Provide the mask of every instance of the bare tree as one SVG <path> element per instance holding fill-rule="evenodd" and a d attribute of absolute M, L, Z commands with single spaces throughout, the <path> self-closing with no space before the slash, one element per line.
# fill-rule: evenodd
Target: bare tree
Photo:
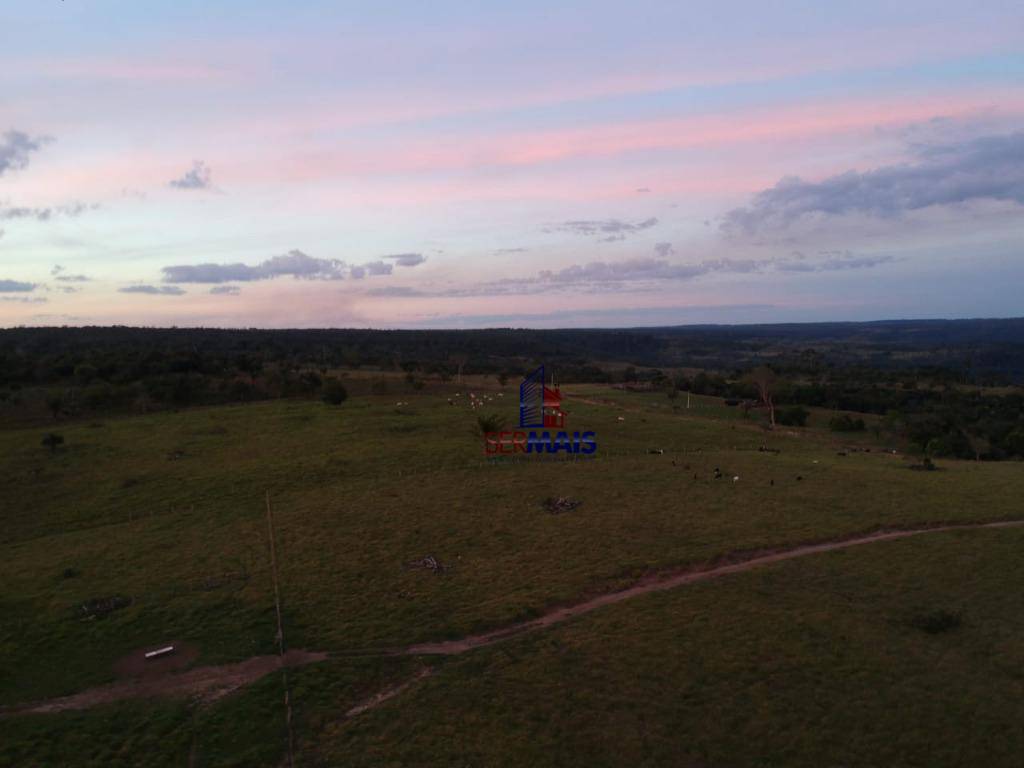
<path fill-rule="evenodd" d="M 981 432 L 976 429 L 962 429 L 963 432 L 975 457 L 975 461 L 980 461 L 982 454 L 987 453 L 991 448 L 991 443 Z"/>
<path fill-rule="evenodd" d="M 755 369 L 750 373 L 749 378 L 750 382 L 757 388 L 761 404 L 769 410 L 770 427 L 774 429 L 776 423 L 775 418 L 775 411 L 773 399 L 778 382 L 776 374 L 769 368 L 764 365 Z"/>
<path fill-rule="evenodd" d="M 457 367 L 456 382 L 461 385 L 462 383 L 462 378 L 463 368 L 469 359 L 469 355 L 465 353 L 455 353 L 448 356 L 451 361 L 455 363 Z"/>

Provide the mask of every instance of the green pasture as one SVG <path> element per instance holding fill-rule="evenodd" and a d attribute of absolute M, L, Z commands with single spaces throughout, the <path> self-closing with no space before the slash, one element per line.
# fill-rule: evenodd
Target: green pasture
<path fill-rule="evenodd" d="M 112 664 L 131 651 L 173 640 L 198 645 L 200 665 L 274 652 L 276 628 L 265 513 L 266 493 L 273 504 L 287 646 L 332 652 L 332 660 L 291 672 L 301 765 L 1015 765 L 1020 755 L 1024 657 L 1024 530 L 939 533 L 797 560 L 607 607 L 565 625 L 445 661 L 381 656 L 388 649 L 495 628 L 627 584 L 652 571 L 709 561 L 728 553 L 835 538 L 886 527 L 1023 517 L 1024 475 L 1020 463 L 941 462 L 938 472 L 914 471 L 913 461 L 859 435 L 855 442 L 824 430 L 828 413 L 813 413 L 809 428 L 763 429 L 763 414 L 748 417 L 715 399 L 632 392 L 585 385 L 565 387 L 569 429 L 597 432 L 597 456 L 485 456 L 473 429 L 478 413 L 517 416 L 516 389 L 491 382 L 353 398 L 338 408 L 313 401 L 278 401 L 57 424 L 66 444 L 52 452 L 40 445 L 46 429 L 0 430 L 0 706 L 68 694 L 113 680 Z M 276 674 L 208 708 L 171 700 L 110 705 L 87 712 L 0 717 L 0 765 L 279 765 L 284 752 L 281 680 Z M 374 710 L 347 721 L 344 711 L 389 683 L 409 678 L 426 663 L 435 673 Z M 962 616 L 961 626 L 933 636 L 914 626 L 915 616 L 941 610 Z M 582 500 L 576 510 L 554 516 L 542 506 L 550 495 Z M 90 620 L 83 607 L 112 597 L 121 607 Z M 429 555 L 445 564 L 442 575 L 412 565 Z M 468 392 L 491 398 L 474 412 Z"/>

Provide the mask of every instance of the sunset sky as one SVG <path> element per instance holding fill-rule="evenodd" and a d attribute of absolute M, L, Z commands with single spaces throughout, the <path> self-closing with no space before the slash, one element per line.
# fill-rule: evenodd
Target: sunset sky
<path fill-rule="evenodd" d="M 1024 11 L 1017 2 L 523 2 L 427 2 L 327 3 L 0 0 L 0 326 L 105 324 L 306 327 L 610 326 L 1024 315 Z"/>

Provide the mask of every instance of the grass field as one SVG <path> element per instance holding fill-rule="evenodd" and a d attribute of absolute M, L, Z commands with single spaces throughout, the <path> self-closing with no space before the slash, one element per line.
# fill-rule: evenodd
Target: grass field
<path fill-rule="evenodd" d="M 1018 765 L 1024 746 L 1024 529 L 944 532 L 802 558 L 609 606 L 562 625 L 452 658 L 393 657 L 382 651 L 501 627 L 632 583 L 648 573 L 716 560 L 729 553 L 838 538 L 881 528 L 1023 517 L 1024 475 L 1020 463 L 941 462 L 940 472 L 913 472 L 904 458 L 858 437 L 854 443 L 821 430 L 828 414 L 813 414 L 810 428 L 768 431 L 717 401 L 627 392 L 596 386 L 566 386 L 570 429 L 594 429 L 600 447 L 594 459 L 485 459 L 464 388 L 353 398 L 337 409 L 318 402 L 281 401 L 59 425 L 67 444 L 52 454 L 40 445 L 43 429 L 0 431 L 0 705 L 11 706 L 72 693 L 114 680 L 117 661 L 133 651 L 174 640 L 199 650 L 193 665 L 219 664 L 276 652 L 273 587 L 268 558 L 265 493 L 273 504 L 286 645 L 332 653 L 330 660 L 290 671 L 299 765 L 654 765 L 733 766 Z M 0 765 L 280 765 L 287 749 L 281 678 L 276 673 L 208 706 L 172 699 L 110 704 L 83 711 L 0 716 Z M 515 388 L 474 387 L 492 398 L 482 411 L 516 417 Z M 416 680 L 376 708 L 349 718 L 345 712 L 383 689 Z M 552 516 L 541 504 L 550 495 L 581 499 L 578 509 Z M 921 622 L 935 614 L 956 615 L 960 625 L 930 634 Z M 449 566 L 443 575 L 408 565 L 429 555 Z M 83 618 L 100 605 L 121 606 L 95 619 Z"/>

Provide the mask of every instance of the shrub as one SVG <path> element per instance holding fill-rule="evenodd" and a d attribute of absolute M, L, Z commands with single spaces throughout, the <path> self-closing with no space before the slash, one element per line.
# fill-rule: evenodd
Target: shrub
<path fill-rule="evenodd" d="M 347 398 L 348 394 L 346 389 L 342 383 L 336 379 L 328 379 L 324 381 L 322 389 L 322 398 L 327 404 L 334 405 L 341 405 Z"/>
<path fill-rule="evenodd" d="M 1006 436 L 1004 443 L 1007 452 L 1019 456 L 1024 457 L 1024 428 L 1016 428 Z"/>
<path fill-rule="evenodd" d="M 864 431 L 866 427 L 864 420 L 860 418 L 855 419 L 847 414 L 842 414 L 832 418 L 829 422 L 829 427 L 831 431 L 840 432 L 853 432 Z"/>
<path fill-rule="evenodd" d="M 791 426 L 804 427 L 810 414 L 807 410 L 799 406 L 782 409 L 776 413 L 776 419 L 777 423 L 787 426 Z"/>
<path fill-rule="evenodd" d="M 939 634 L 960 627 L 962 623 L 960 614 L 940 609 L 916 616 L 910 622 L 912 626 L 929 634 Z"/>
<path fill-rule="evenodd" d="M 475 433 L 484 437 L 487 433 L 503 431 L 506 421 L 505 417 L 497 414 L 491 414 L 489 415 L 478 415 L 476 421 L 477 421 Z"/>
<path fill-rule="evenodd" d="M 92 620 L 98 618 L 102 618 L 115 611 L 126 607 L 132 604 L 132 598 L 118 595 L 101 598 L 92 598 L 82 603 L 76 608 L 75 613 L 81 620 Z"/>
<path fill-rule="evenodd" d="M 252 383 L 243 379 L 236 379 L 231 384 L 228 390 L 228 396 L 232 402 L 247 402 L 253 399 L 255 392 L 255 388 Z"/>
<path fill-rule="evenodd" d="M 56 448 L 64 443 L 64 438 L 62 435 L 54 433 L 49 433 L 42 438 L 42 446 L 49 448 L 51 452 L 55 452 Z"/>
<path fill-rule="evenodd" d="M 309 370 L 302 372 L 299 376 L 299 380 L 302 386 L 307 390 L 312 392 L 320 388 L 323 382 L 321 375 L 314 371 Z"/>
<path fill-rule="evenodd" d="M 83 394 L 83 400 L 86 407 L 91 410 L 99 410 L 104 408 L 108 408 L 113 404 L 115 391 L 112 386 L 104 382 L 98 382 L 87 387 Z"/>
<path fill-rule="evenodd" d="M 46 404 L 51 413 L 56 420 L 64 408 L 64 397 L 60 394 L 51 394 L 46 397 Z"/>
<path fill-rule="evenodd" d="M 97 371 L 95 367 L 86 363 L 84 363 L 77 366 L 74 370 L 74 377 L 81 385 L 89 385 L 97 375 Z"/>

